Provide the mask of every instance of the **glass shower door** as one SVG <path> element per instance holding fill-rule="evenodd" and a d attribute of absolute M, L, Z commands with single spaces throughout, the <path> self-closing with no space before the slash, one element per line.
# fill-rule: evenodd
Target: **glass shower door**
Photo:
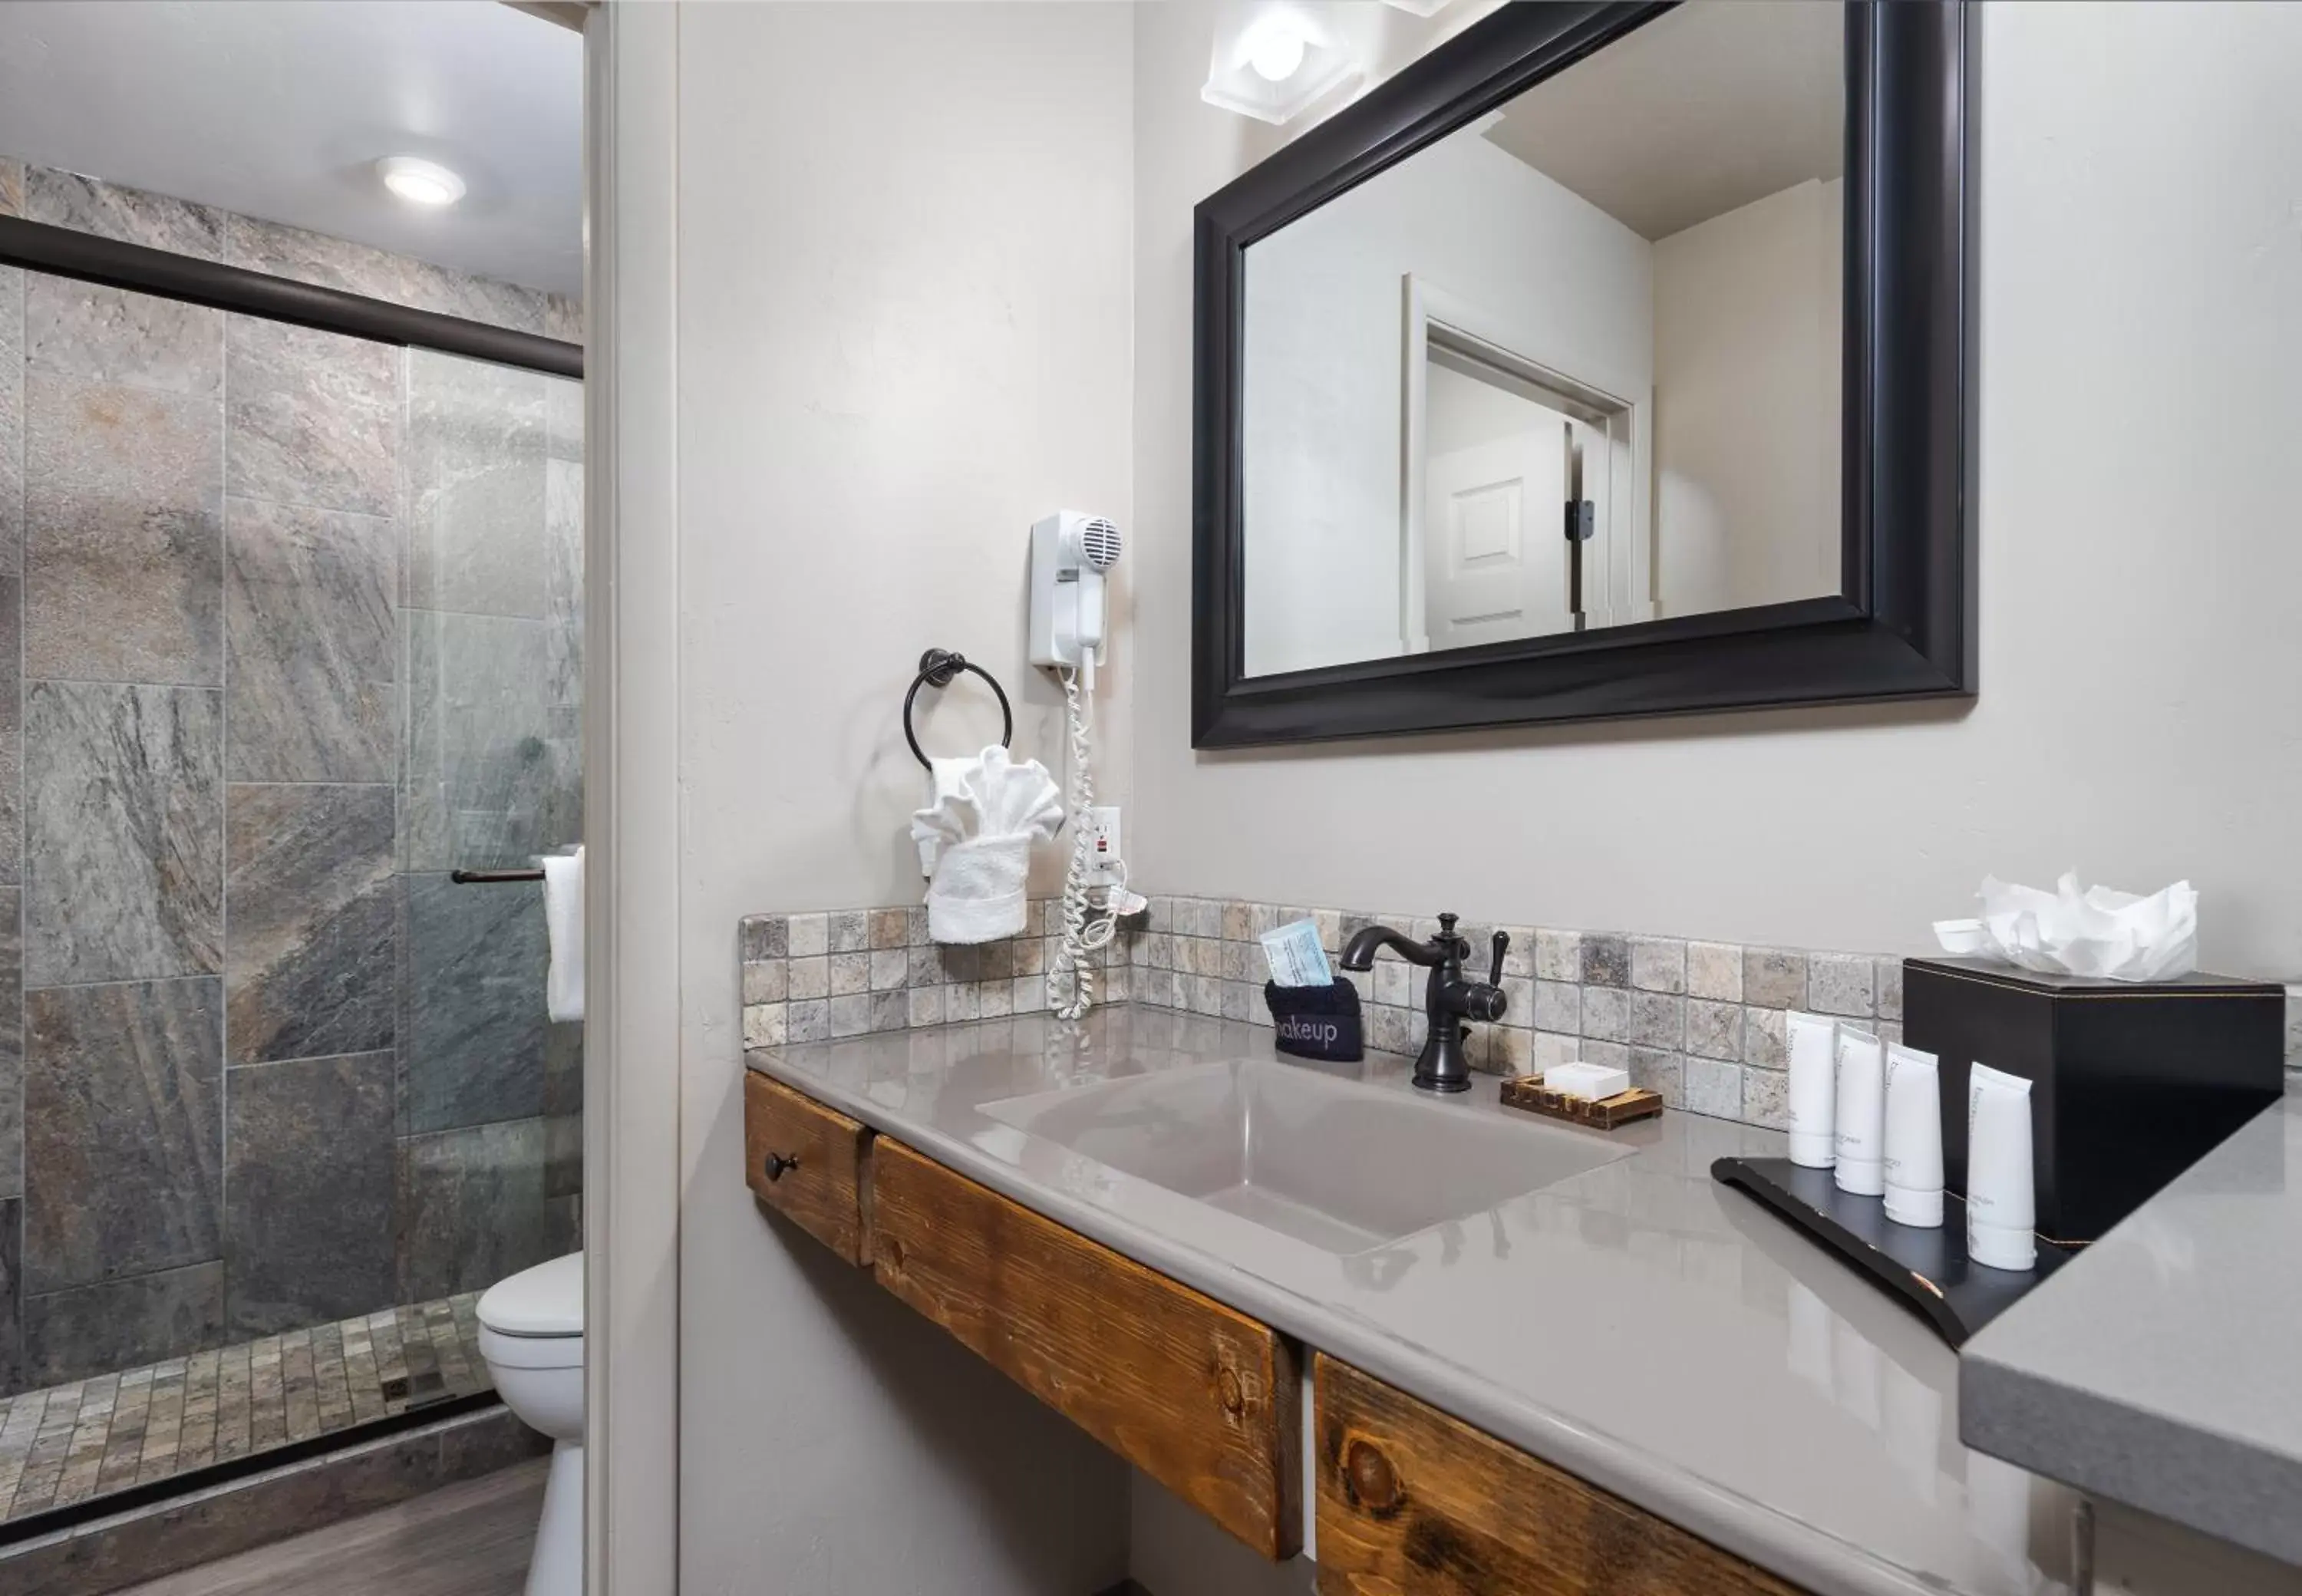
<path fill-rule="evenodd" d="M 0 268 L 0 621 L 17 634 L 0 641 L 0 1521 L 86 1508 L 118 1491 L 487 1396 L 471 1304 L 497 1278 L 579 1246 L 581 1028 L 545 1021 L 540 888 L 451 884 L 453 868 L 521 864 L 581 837 L 581 383 L 28 272 Z"/>

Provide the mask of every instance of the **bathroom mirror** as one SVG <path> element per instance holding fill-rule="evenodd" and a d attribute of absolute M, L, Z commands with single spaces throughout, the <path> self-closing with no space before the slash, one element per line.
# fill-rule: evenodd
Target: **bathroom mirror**
<path fill-rule="evenodd" d="M 1211 747 L 1500 724 L 1973 693 L 1968 206 L 1964 7 L 1791 0 L 1691 0 L 1687 4 L 1512 4 L 1464 31 L 1198 206 L 1194 743 Z"/>

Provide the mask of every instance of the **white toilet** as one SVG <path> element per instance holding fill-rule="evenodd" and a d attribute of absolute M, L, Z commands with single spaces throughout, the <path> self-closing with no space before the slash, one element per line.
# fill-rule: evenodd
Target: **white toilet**
<path fill-rule="evenodd" d="M 481 1350 L 500 1398 L 516 1416 L 554 1441 L 544 1499 L 525 1588 L 526 1596 L 582 1596 L 584 1399 L 584 1257 L 579 1252 L 529 1268 L 496 1284 L 483 1295 L 476 1307 Z"/>

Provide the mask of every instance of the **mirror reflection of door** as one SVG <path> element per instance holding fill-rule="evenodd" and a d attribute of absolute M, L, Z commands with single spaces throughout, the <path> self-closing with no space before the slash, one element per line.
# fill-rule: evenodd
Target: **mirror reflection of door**
<path fill-rule="evenodd" d="M 1574 446 L 1571 419 L 1533 400 L 1433 363 L 1427 376 L 1424 548 L 1428 647 L 1441 650 L 1573 629 L 1571 546 L 1562 533 Z"/>
<path fill-rule="evenodd" d="M 1417 566 L 1406 618 L 1406 651 L 1420 652 L 1580 630 L 1618 618 L 1617 565 L 1625 563 L 1640 532 L 1617 491 L 1629 482 L 1633 407 L 1434 320 L 1427 324 L 1421 386 L 1409 395 L 1409 491 L 1420 481 L 1420 501 L 1406 529 L 1408 559 Z"/>
<path fill-rule="evenodd" d="M 1844 13 L 1822 0 L 1738 0 L 1673 8 L 1246 247 L 1239 428 L 1243 669 L 1251 676 L 1777 604 L 1841 592 L 1840 430 L 1846 129 Z M 1569 501 L 1590 508 L 1578 570 L 1564 520 Z M 1449 434 L 1449 407 L 1490 418 Z"/>

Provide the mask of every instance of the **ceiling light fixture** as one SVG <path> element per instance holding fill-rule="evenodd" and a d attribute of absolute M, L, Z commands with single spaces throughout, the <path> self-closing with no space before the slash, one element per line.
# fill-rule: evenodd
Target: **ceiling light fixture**
<path fill-rule="evenodd" d="M 416 156 L 401 155 L 383 157 L 375 164 L 383 184 L 399 197 L 420 206 L 436 208 L 451 205 L 466 195 L 466 185 L 458 174 L 441 164 Z"/>
<path fill-rule="evenodd" d="M 1293 76 L 1305 61 L 1307 40 L 1289 17 L 1279 14 L 1247 39 L 1243 51 L 1252 70 L 1267 82 L 1280 83 Z"/>
<path fill-rule="evenodd" d="M 1201 90 L 1201 99 L 1211 105 L 1273 124 L 1282 124 L 1336 88 L 1360 77 L 1360 68 L 1352 52 L 1312 14 L 1283 2 L 1266 6 L 1225 44 L 1224 30 L 1218 30 L 1212 72 Z"/>

